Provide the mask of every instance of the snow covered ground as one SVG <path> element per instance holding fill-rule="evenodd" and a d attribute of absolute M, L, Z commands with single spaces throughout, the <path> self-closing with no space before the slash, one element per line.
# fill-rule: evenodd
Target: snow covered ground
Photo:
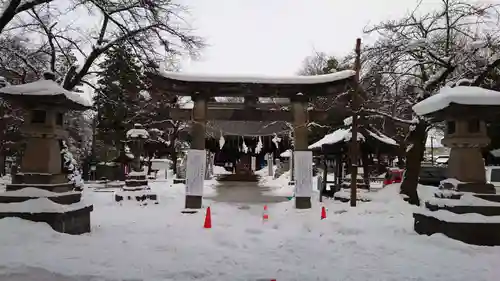
<path fill-rule="evenodd" d="M 92 218 L 92 233 L 79 236 L 65 235 L 52 231 L 48 225 L 15 219 L 0 219 L 0 281 L 35 280 L 39 281 L 156 280 L 268 280 L 343 280 L 362 281 L 371 280 L 396 281 L 407 280 L 446 281 L 495 280 L 500 273 L 500 247 L 481 247 L 468 245 L 437 235 L 429 237 L 417 235 L 413 230 L 412 208 L 398 197 L 398 185 L 392 185 L 372 194 L 372 203 L 360 203 L 355 209 L 346 204 L 326 200 L 328 219 L 320 220 L 321 205 L 315 197 L 312 210 L 295 210 L 293 200 L 268 204 L 269 221 L 262 222 L 263 205 L 205 200 L 203 205 L 211 207 L 213 229 L 203 229 L 204 210 L 194 214 L 182 214 L 184 199 L 184 187 L 164 180 L 149 183 L 153 190 L 159 194 L 160 205 L 139 206 L 130 202 L 120 205 L 113 201 L 112 193 L 94 192 L 89 188 L 84 191 L 84 201 L 94 203 Z M 291 191 L 283 179 L 274 180 L 267 178 L 260 183 L 270 187 L 265 195 L 283 196 Z M 205 190 L 208 197 L 217 195 L 216 181 L 206 181 Z M 424 198 L 432 193 L 431 187 L 419 187 Z"/>

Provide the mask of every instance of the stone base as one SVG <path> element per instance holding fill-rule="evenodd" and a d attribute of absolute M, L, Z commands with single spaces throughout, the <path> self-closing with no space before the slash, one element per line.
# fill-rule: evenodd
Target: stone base
<path fill-rule="evenodd" d="M 202 207 L 202 196 L 200 196 L 186 195 L 185 200 L 185 209 L 201 209 Z"/>
<path fill-rule="evenodd" d="M 339 201 L 345 203 L 350 202 L 350 198 L 340 197 L 342 196 L 335 196 L 334 194 L 334 200 Z M 358 196 L 357 195 L 356 201 L 359 202 L 371 202 L 371 200 L 369 199 Z"/>
<path fill-rule="evenodd" d="M 460 192 L 471 192 L 485 194 L 495 194 L 496 190 L 493 184 L 483 183 L 458 183 L 456 189 Z"/>
<path fill-rule="evenodd" d="M 460 205 L 448 206 L 440 204 L 434 204 L 430 202 L 425 202 L 425 206 L 428 210 L 433 211 L 444 210 L 449 211 L 456 214 L 460 214 L 475 213 L 480 214 L 486 216 L 500 216 L 500 206 L 478 206 L 464 205 Z"/>
<path fill-rule="evenodd" d="M 61 174 L 39 173 L 23 173 L 21 172 L 14 175 L 12 179 L 12 184 L 54 184 L 67 182 L 67 174 Z"/>
<path fill-rule="evenodd" d="M 310 209 L 312 206 L 311 201 L 311 197 L 295 197 L 295 205 L 296 209 Z"/>
<path fill-rule="evenodd" d="M 289 180 L 288 185 L 291 186 L 295 185 L 295 181 L 290 181 Z"/>
<path fill-rule="evenodd" d="M 70 193 L 57 196 L 47 196 L 46 198 L 52 201 L 52 202 L 64 205 L 68 205 L 80 202 L 82 194 L 78 192 L 70 192 Z M 40 197 L 32 196 L 10 196 L 8 191 L 3 193 L 0 193 L 0 203 L 16 203 L 23 202 L 28 200 L 35 199 L 39 198 Z"/>
<path fill-rule="evenodd" d="M 485 200 L 493 202 L 497 202 L 500 203 L 500 194 L 474 194 L 475 197 Z"/>
<path fill-rule="evenodd" d="M 186 184 L 186 179 L 173 179 L 173 184 Z"/>
<path fill-rule="evenodd" d="M 431 235 L 437 233 L 443 234 L 450 238 L 458 240 L 468 244 L 486 246 L 500 246 L 500 223 L 481 223 L 449 222 L 441 220 L 431 216 L 417 213 L 413 213 L 414 221 L 414 229 L 418 234 Z"/>
<path fill-rule="evenodd" d="M 152 193 L 136 192 L 138 194 L 134 194 L 134 192 L 121 192 L 123 193 L 118 192 L 116 193 L 115 194 L 115 200 L 116 202 L 120 202 L 126 200 L 134 200 L 139 202 L 143 202 L 147 200 L 156 201 L 153 203 L 158 204 L 158 198 L 156 194 Z"/>
<path fill-rule="evenodd" d="M 259 181 L 259 177 L 257 175 L 253 174 L 245 174 L 241 173 L 243 174 L 231 174 L 218 176 L 217 180 L 220 181 L 232 181 L 251 182 L 257 182 Z"/>
<path fill-rule="evenodd" d="M 7 184 L 6 187 L 6 191 L 14 191 L 29 187 L 37 188 L 52 192 L 65 192 L 72 191 L 75 187 L 73 183 L 69 182 L 65 182 L 67 183 L 49 184 L 35 184 L 29 183 L 11 184 Z"/>
<path fill-rule="evenodd" d="M 76 210 L 70 211 L 63 213 L 0 213 L 0 219 L 8 217 L 15 217 L 36 222 L 44 222 L 50 225 L 55 231 L 68 234 L 72 234 L 76 235 L 91 232 L 90 214 L 93 210 L 93 205 Z"/>

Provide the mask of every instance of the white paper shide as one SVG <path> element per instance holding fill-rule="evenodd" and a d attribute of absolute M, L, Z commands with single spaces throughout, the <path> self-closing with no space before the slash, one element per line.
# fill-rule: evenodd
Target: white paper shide
<path fill-rule="evenodd" d="M 203 188 L 205 171 L 206 157 L 206 151 L 202 150 L 190 149 L 187 154 L 186 180 L 186 194 L 193 196 L 203 196 Z"/>
<path fill-rule="evenodd" d="M 312 194 L 312 151 L 294 151 L 294 163 L 295 185 L 295 193 L 296 197 L 310 197 Z"/>

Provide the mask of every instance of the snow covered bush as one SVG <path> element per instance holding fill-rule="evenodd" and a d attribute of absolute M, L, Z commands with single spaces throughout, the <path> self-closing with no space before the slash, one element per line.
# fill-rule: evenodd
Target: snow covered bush
<path fill-rule="evenodd" d="M 77 162 L 74 158 L 72 153 L 70 152 L 68 147 L 65 141 L 62 141 L 61 146 L 62 169 L 64 173 L 68 174 L 68 180 L 73 183 L 74 183 L 76 189 L 82 189 L 83 187 L 83 182 L 81 173 L 77 168 Z"/>

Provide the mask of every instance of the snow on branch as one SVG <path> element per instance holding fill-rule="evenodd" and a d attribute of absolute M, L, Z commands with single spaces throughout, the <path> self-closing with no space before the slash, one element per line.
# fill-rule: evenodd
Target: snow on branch
<path fill-rule="evenodd" d="M 362 109 L 361 112 L 365 114 L 371 114 L 376 116 L 385 117 L 386 117 L 393 120 L 393 121 L 405 124 L 414 125 L 418 123 L 418 121 L 414 120 L 409 120 L 403 119 L 381 111 L 373 109 Z"/>

